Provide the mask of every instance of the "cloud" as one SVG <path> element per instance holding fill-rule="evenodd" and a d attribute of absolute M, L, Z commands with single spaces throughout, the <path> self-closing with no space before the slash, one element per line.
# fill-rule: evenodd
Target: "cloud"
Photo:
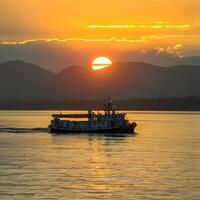
<path fill-rule="evenodd" d="M 181 44 L 174 44 L 176 45 L 168 46 L 160 46 L 152 48 L 142 49 L 138 52 L 136 52 L 132 54 L 134 58 L 135 61 L 140 61 L 156 65 L 165 66 L 169 66 L 176 65 L 181 63 L 181 59 L 184 57 L 184 46 Z"/>
<path fill-rule="evenodd" d="M 106 29 L 129 29 L 136 28 L 136 26 L 134 25 L 89 25 L 88 28 L 95 29 L 99 28 Z"/>
<path fill-rule="evenodd" d="M 22 45 L 35 42 L 65 42 L 72 41 L 89 42 L 111 42 L 134 43 L 143 43 L 150 42 L 144 39 L 133 39 L 119 38 L 113 37 L 111 38 L 98 38 L 94 39 L 86 38 L 67 38 L 63 39 L 55 38 L 38 39 L 34 39 L 19 41 L 4 41 L 0 42 L 0 45 Z"/>
<path fill-rule="evenodd" d="M 158 55 L 165 53 L 171 55 L 175 56 L 176 57 L 181 57 L 179 58 L 183 57 L 183 55 L 181 49 L 183 46 L 182 44 L 177 44 L 173 46 L 161 47 L 157 47 L 156 50 L 157 50 L 155 54 Z"/>
<path fill-rule="evenodd" d="M 192 28 L 196 28 L 198 27 L 197 24 L 172 24 L 160 21 L 159 21 L 152 24 L 128 24 L 130 25 L 124 24 L 119 25 L 114 24 L 106 25 L 91 25 L 87 26 L 88 28 L 93 29 L 173 29 L 186 30 Z"/>
<path fill-rule="evenodd" d="M 175 38 L 184 39 L 200 39 L 200 35 L 199 34 L 195 35 L 187 34 L 172 34 L 174 35 L 170 34 L 172 35 L 166 34 L 161 34 L 159 35 L 147 35 L 141 36 L 141 38 L 139 39 L 146 40 L 156 40 L 171 39 L 177 39 Z"/>
<path fill-rule="evenodd" d="M 86 66 L 90 66 L 93 59 L 99 56 L 106 56 L 110 58 L 115 62 L 130 61 L 141 61 L 154 64 L 161 65 L 170 65 L 174 63 L 176 59 L 182 57 L 183 53 L 184 46 L 180 44 L 176 44 L 171 46 L 160 46 L 150 47 L 145 43 L 133 46 L 131 42 L 128 49 L 127 44 L 121 45 L 124 43 L 117 42 L 114 40 L 115 44 L 113 46 L 112 40 L 105 44 L 105 42 L 101 42 L 97 44 L 93 41 L 87 42 L 89 41 L 82 40 L 77 43 L 76 41 L 66 40 L 49 39 L 47 40 L 32 40 L 12 44 L 0 44 L 0 62 L 4 62 L 10 60 L 22 60 L 36 64 L 49 70 L 57 72 L 60 71 L 66 67 L 72 65 Z"/>

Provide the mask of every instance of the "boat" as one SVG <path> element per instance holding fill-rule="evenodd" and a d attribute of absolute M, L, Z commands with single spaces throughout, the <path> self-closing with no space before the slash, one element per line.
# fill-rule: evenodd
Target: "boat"
<path fill-rule="evenodd" d="M 120 133 L 118 134 L 125 133 L 134 133 L 135 127 L 137 126 L 136 122 L 131 122 L 127 119 L 126 115 L 128 114 L 119 111 L 116 107 L 117 106 L 113 106 L 112 101 L 110 97 L 109 96 L 107 102 L 104 106 L 104 112 L 94 111 L 89 110 L 88 113 L 84 114 L 53 114 L 52 116 L 53 118 L 49 126 L 49 131 L 52 133 Z M 75 118 L 80 119 L 79 121 L 75 120 Z"/>

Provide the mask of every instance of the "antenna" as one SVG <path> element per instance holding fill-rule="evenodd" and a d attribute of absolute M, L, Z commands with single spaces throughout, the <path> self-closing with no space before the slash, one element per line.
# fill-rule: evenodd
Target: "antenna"
<path fill-rule="evenodd" d="M 63 110 L 61 106 L 60 111 L 60 117 L 62 114 L 62 110 Z"/>
<path fill-rule="evenodd" d="M 112 96 L 108 95 L 108 101 L 106 105 L 107 105 L 107 110 L 109 114 L 112 109 L 112 102 L 111 97 Z"/>

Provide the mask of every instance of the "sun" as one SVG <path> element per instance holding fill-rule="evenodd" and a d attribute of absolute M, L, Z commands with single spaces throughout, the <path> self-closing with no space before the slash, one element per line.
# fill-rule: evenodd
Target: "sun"
<path fill-rule="evenodd" d="M 110 66 L 111 64 L 112 66 L 112 62 L 109 58 L 105 57 L 97 57 L 97 58 L 93 60 L 92 65 L 92 69 L 95 70 L 99 70 Z"/>

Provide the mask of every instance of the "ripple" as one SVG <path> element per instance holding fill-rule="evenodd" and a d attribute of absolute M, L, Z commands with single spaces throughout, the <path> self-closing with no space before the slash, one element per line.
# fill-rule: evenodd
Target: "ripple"
<path fill-rule="evenodd" d="M 3 128 L 5 127 L 1 128 L 0 129 L 0 133 L 40 133 L 44 132 L 42 133 L 46 133 L 48 132 L 48 128 L 19 128 L 7 127 Z"/>
<path fill-rule="evenodd" d="M 34 113 L 34 122 L 31 112 L 27 111 L 25 117 L 21 116 L 22 118 L 12 117 L 20 121 L 9 121 L 4 120 L 2 125 L 0 119 L 0 154 L 0 199 L 61 199 L 86 200 L 90 199 L 143 200 L 149 199 L 154 200 L 185 200 L 187 199 L 198 200 L 200 195 L 200 137 L 199 133 L 200 127 L 200 115 L 194 115 L 163 113 L 161 114 L 157 113 L 129 114 L 129 117 L 139 122 L 136 132 L 140 133 L 133 136 L 116 137 L 104 135 L 73 134 L 65 135 L 43 134 L 49 131 L 45 128 L 25 128 L 28 127 L 45 127 L 48 123 L 48 119 L 44 112 Z M 14 116 L 15 112 L 11 114 Z"/>

